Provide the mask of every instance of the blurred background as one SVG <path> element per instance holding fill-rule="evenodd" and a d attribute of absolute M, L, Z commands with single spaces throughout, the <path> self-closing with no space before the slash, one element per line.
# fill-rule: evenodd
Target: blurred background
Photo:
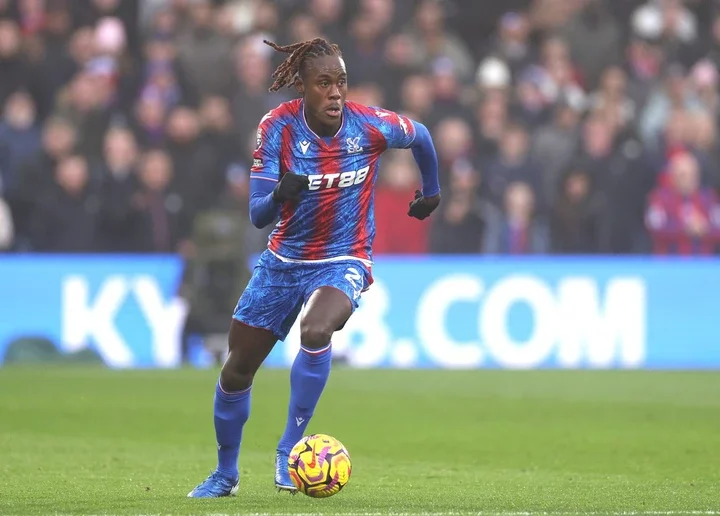
<path fill-rule="evenodd" d="M 337 356 L 360 366 L 535 367 L 720 367 L 720 348 L 712 320 L 720 309 L 719 117 L 720 1 L 693 0 L 0 0 L 0 362 L 48 359 L 100 360 L 113 367 L 207 365 L 222 358 L 229 316 L 272 227 L 257 231 L 248 220 L 248 174 L 256 127 L 263 114 L 294 95 L 293 89 L 269 94 L 270 74 L 284 57 L 263 44 L 262 38 L 286 44 L 322 35 L 341 45 L 350 77 L 349 99 L 401 112 L 429 126 L 439 154 L 443 202 L 434 217 L 421 223 L 405 215 L 420 177 L 410 152 L 390 151 L 384 156 L 376 191 L 375 283 L 354 320 L 336 339 Z M 297 347 L 296 332 L 269 357 L 268 365 L 288 366 Z"/>

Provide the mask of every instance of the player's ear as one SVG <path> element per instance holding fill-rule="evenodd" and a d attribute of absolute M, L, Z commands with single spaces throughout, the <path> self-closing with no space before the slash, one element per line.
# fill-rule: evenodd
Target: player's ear
<path fill-rule="evenodd" d="M 304 95 L 304 89 L 305 91 L 304 85 L 301 78 L 299 76 L 297 77 L 296 77 L 294 81 L 294 85 L 296 90 L 300 95 Z"/>

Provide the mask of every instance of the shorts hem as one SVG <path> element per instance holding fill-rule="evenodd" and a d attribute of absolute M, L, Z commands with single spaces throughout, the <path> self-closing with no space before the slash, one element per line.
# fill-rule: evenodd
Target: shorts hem
<path fill-rule="evenodd" d="M 333 285 L 320 285 L 313 290 L 307 297 L 304 301 L 305 304 L 313 294 L 318 290 L 322 288 L 331 288 L 344 294 L 351 303 L 351 316 L 358 307 L 358 302 L 355 300 L 345 291 L 343 289 Z"/>
<path fill-rule="evenodd" d="M 250 328 L 267 331 L 273 334 L 276 339 L 283 341 L 287 338 L 287 335 L 283 336 L 278 335 L 278 334 L 274 329 L 248 323 L 247 321 L 234 314 L 231 318 L 241 324 Z"/>

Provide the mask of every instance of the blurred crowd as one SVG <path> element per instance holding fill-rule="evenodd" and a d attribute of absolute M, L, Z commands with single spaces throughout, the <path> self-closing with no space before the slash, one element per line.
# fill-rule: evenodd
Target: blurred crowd
<path fill-rule="evenodd" d="M 405 215 L 420 177 L 409 151 L 390 151 L 383 160 L 376 196 L 376 253 L 601 253 L 716 254 L 720 240 L 720 143 L 718 139 L 720 38 L 720 6 L 709 0 L 135 0 L 0 0 L 0 249 L 12 252 L 55 252 L 182 253 L 191 265 L 189 274 L 207 275 L 207 263 L 227 268 L 264 248 L 269 230 L 257 230 L 247 222 L 248 173 L 256 126 L 265 112 L 296 95 L 292 90 L 268 93 L 271 73 L 283 57 L 262 43 L 263 38 L 286 44 L 322 35 L 341 45 L 350 77 L 349 99 L 401 112 L 429 126 L 439 154 L 443 201 L 436 215 L 421 224 Z M 220 281 L 232 298 L 238 290 Z"/>

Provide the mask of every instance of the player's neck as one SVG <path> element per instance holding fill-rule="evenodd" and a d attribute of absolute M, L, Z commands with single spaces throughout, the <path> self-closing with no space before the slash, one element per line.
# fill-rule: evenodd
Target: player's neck
<path fill-rule="evenodd" d="M 343 122 L 343 117 L 341 116 L 339 121 L 331 125 L 324 124 L 308 113 L 304 111 L 305 120 L 309 128 L 316 134 L 321 137 L 333 137 L 337 134 L 341 127 Z"/>

